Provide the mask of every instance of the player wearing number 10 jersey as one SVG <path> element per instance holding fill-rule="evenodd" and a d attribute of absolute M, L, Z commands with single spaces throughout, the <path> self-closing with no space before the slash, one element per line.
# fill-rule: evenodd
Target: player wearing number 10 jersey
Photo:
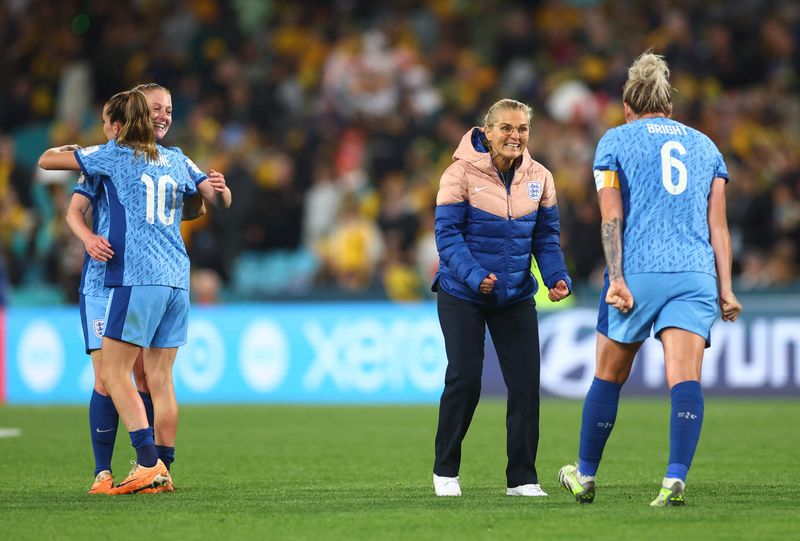
<path fill-rule="evenodd" d="M 631 65 L 622 95 L 626 124 L 608 131 L 599 142 L 595 155 L 594 172 L 602 219 L 602 240 L 608 266 L 598 316 L 596 374 L 584 402 L 578 464 L 564 466 L 559 473 L 559 482 L 582 504 L 594 501 L 595 478 L 606 442 L 615 424 L 621 387 L 629 376 L 636 352 L 652 331 L 663 345 L 666 377 L 672 400 L 669 458 L 661 489 L 651 506 L 683 506 L 686 477 L 698 443 L 703 417 L 704 405 L 700 382 L 702 358 L 720 304 L 723 320 L 734 321 L 742 309 L 731 287 L 731 247 L 725 212 L 725 186 L 729 178 L 721 154 L 710 139 L 698 131 L 671 119 L 672 106 L 669 70 L 663 58 L 646 52 Z"/>
<path fill-rule="evenodd" d="M 115 256 L 106 264 L 105 287 L 152 285 L 166 286 L 189 290 L 189 260 L 179 229 L 183 196 L 197 194 L 197 186 L 187 171 L 187 164 L 197 169 L 179 149 L 158 146 L 158 160 L 134 159 L 134 149 L 111 140 L 104 145 L 90 147 L 76 151 L 75 155 L 86 176 L 103 175 L 105 192 L 111 218 L 108 239 L 114 248 Z M 206 177 L 198 172 L 201 182 Z"/>
<path fill-rule="evenodd" d="M 126 479 L 112 490 L 112 495 L 160 489 L 169 482 L 169 472 L 157 455 L 153 428 L 149 424 L 141 398 L 131 380 L 131 370 L 142 348 L 153 348 L 153 354 L 144 357 L 144 367 L 153 402 L 156 429 L 174 434 L 177 429 L 177 409 L 171 372 L 178 346 L 186 343 L 188 310 L 189 262 L 179 229 L 183 195 L 200 191 L 205 199 L 217 206 L 229 207 L 231 198 L 227 187 L 202 180 L 197 186 L 187 171 L 185 157 L 181 152 L 156 145 L 154 129 L 147 100 L 140 90 L 116 94 L 107 103 L 103 113 L 104 123 L 113 129 L 114 140 L 104 145 L 76 151 L 68 147 L 49 149 L 40 157 L 39 165 L 48 169 L 78 169 L 88 176 L 104 176 L 104 190 L 109 212 L 109 240 L 114 252 L 106 266 L 105 285 L 111 288 L 102 345 L 104 360 L 100 376 L 128 430 L 137 457 L 135 465 Z"/>
<path fill-rule="evenodd" d="M 107 494 L 113 486 L 111 462 L 117 430 L 119 415 L 100 378 L 102 367 L 102 336 L 105 328 L 106 310 L 110 289 L 105 287 L 105 264 L 114 254 L 108 239 L 109 216 L 102 176 L 81 176 L 75 188 L 67 212 L 66 220 L 75 235 L 85 244 L 86 256 L 81 276 L 80 297 L 80 313 L 87 354 L 90 355 L 95 379 L 89 407 L 89 420 L 93 454 L 95 458 L 94 481 L 88 492 L 94 494 Z M 144 93 L 150 108 L 156 142 L 165 137 L 172 123 L 172 102 L 169 90 L 155 83 L 145 83 L 134 88 Z M 144 403 L 148 419 L 152 427 L 154 418 L 154 408 L 144 372 L 144 351 L 134 364 L 134 380 Z M 158 456 L 169 470 L 175 458 L 175 435 L 160 430 L 154 427 Z M 195 219 L 205 213 L 202 195 L 183 199 L 182 221 Z M 209 183 L 224 184 L 224 174 L 212 170 L 208 176 L 187 159 L 187 169 L 196 185 L 208 178 Z M 109 141 L 116 138 L 115 127 L 104 114 L 103 131 Z M 93 217 L 92 230 L 87 227 L 85 217 L 90 210 Z M 173 488 L 170 484 L 165 490 Z"/>

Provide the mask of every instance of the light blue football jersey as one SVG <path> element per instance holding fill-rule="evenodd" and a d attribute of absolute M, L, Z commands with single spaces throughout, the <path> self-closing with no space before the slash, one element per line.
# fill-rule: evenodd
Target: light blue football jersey
<path fill-rule="evenodd" d="M 158 146 L 159 160 L 151 162 L 142 156 L 134 157 L 132 149 L 110 140 L 106 145 L 90 147 L 76 151 L 75 155 L 84 175 L 104 175 L 104 190 L 109 212 L 109 241 L 116 255 L 106 264 L 104 283 L 106 287 L 144 285 L 159 285 L 189 290 L 189 260 L 180 232 L 180 227 L 183 196 L 197 193 L 197 186 L 205 177 L 183 153 L 175 149 Z M 202 177 L 197 183 L 189 173 L 189 168 Z"/>
<path fill-rule="evenodd" d="M 87 176 L 82 172 L 72 192 L 80 194 L 91 201 L 92 209 L 92 231 L 96 234 L 108 238 L 109 222 L 108 204 L 104 194 L 103 177 L 98 175 Z M 108 297 L 110 290 L 104 286 L 105 263 L 94 259 L 85 252 L 79 292 L 87 296 L 100 297 Z"/>
<path fill-rule="evenodd" d="M 598 144 L 593 167 L 599 190 L 602 186 L 603 171 L 617 172 L 624 208 L 623 254 L 623 273 L 628 274 L 650 272 L 702 272 L 716 276 L 714 253 L 710 243 L 707 210 L 712 180 L 716 177 L 729 178 L 722 156 L 716 146 L 707 136 L 696 130 L 671 119 L 658 117 L 637 120 L 607 131 Z"/>

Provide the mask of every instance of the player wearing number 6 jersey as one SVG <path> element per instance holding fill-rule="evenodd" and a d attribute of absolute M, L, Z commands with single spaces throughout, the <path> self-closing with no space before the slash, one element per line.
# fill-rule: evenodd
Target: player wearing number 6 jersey
<path fill-rule="evenodd" d="M 130 379 L 131 369 L 142 347 L 160 351 L 145 361 L 145 371 L 153 399 L 156 427 L 174 432 L 177 426 L 177 406 L 171 381 L 171 370 L 178 347 L 186 342 L 188 309 L 189 262 L 179 229 L 183 196 L 199 191 L 205 199 L 218 206 L 230 206 L 230 190 L 202 181 L 196 186 L 186 169 L 186 159 L 182 152 L 156 145 L 153 125 L 145 95 L 136 90 L 117 94 L 109 100 L 104 111 L 104 121 L 114 126 L 115 139 L 104 145 L 71 152 L 64 148 L 47 150 L 38 162 L 43 168 L 80 170 L 87 176 L 104 175 L 104 192 L 109 208 L 109 241 L 115 252 L 106 265 L 105 286 L 113 288 L 109 299 L 103 343 L 104 361 L 100 376 L 130 434 L 131 441 L 137 452 L 136 465 L 127 478 L 114 489 L 112 493 L 134 493 L 160 486 L 169 479 L 166 467 L 157 456 L 152 428 L 149 424 L 142 401 Z"/>
<path fill-rule="evenodd" d="M 712 141 L 699 131 L 673 120 L 668 64 L 659 56 L 645 52 L 631 65 L 623 92 L 626 124 L 608 131 L 599 142 L 595 155 L 594 172 L 602 219 L 602 239 L 607 266 L 597 325 L 597 360 L 595 376 L 584 403 L 578 464 L 564 466 L 559 473 L 559 482 L 582 503 L 592 502 L 595 494 L 595 478 L 604 447 L 616 420 L 620 390 L 630 374 L 635 353 L 652 331 L 663 345 L 667 384 L 671 390 L 670 445 L 668 463 L 661 490 L 651 505 L 655 507 L 683 505 L 686 476 L 696 450 L 702 424 L 704 404 L 700 384 L 703 351 L 710 343 L 710 330 L 720 307 L 723 321 L 734 321 L 742 310 L 731 286 L 731 246 L 725 212 L 725 186 L 729 178 L 722 156 Z"/>

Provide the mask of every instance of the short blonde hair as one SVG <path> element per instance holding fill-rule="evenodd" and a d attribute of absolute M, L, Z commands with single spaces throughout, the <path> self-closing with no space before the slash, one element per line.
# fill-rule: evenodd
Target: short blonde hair
<path fill-rule="evenodd" d="M 484 127 L 488 127 L 492 125 L 496 122 L 498 115 L 501 110 L 520 110 L 525 111 L 528 120 L 528 124 L 530 124 L 532 119 L 532 108 L 526 104 L 515 100 L 506 98 L 495 102 L 488 110 L 484 118 Z"/>
<path fill-rule="evenodd" d="M 672 88 L 669 82 L 670 71 L 666 62 L 662 56 L 654 54 L 648 51 L 638 57 L 628 70 L 628 79 L 623 88 L 623 102 L 628 104 L 636 114 L 659 113 L 670 114 L 672 109 Z"/>

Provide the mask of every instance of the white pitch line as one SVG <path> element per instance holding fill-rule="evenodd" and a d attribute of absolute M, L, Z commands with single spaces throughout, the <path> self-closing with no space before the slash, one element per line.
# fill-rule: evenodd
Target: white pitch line
<path fill-rule="evenodd" d="M 0 438 L 20 437 L 21 433 L 21 430 L 17 428 L 0 428 Z"/>

